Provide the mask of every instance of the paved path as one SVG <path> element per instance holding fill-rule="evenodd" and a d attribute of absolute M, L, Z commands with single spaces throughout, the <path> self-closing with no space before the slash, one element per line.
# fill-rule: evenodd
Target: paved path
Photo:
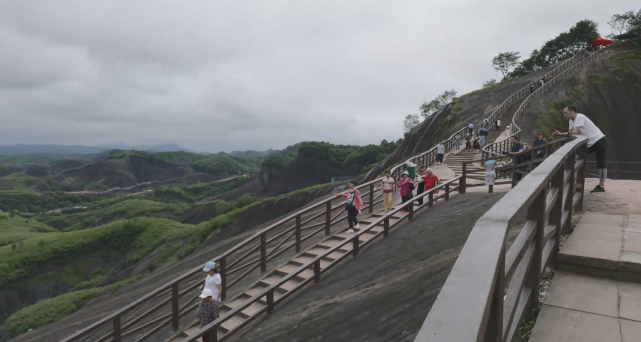
<path fill-rule="evenodd" d="M 626 189 L 599 194 L 586 194 L 584 206 L 586 210 L 558 255 L 559 269 L 555 274 L 529 341 L 534 342 L 636 342 L 641 341 L 641 214 L 628 212 L 627 201 L 621 201 L 629 192 L 641 191 L 641 182 L 621 181 L 607 181 L 607 185 L 614 190 L 625 184 Z M 594 203 L 602 203 L 605 196 L 609 197 L 610 206 L 595 206 Z M 616 203 L 620 204 L 618 210 L 612 207 Z M 599 213 L 599 208 L 610 213 Z"/>

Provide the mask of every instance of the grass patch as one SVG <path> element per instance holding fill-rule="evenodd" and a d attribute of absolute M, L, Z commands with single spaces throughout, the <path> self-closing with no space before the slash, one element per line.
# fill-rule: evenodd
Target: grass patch
<path fill-rule="evenodd" d="M 469 93 L 459 96 L 459 98 L 461 98 L 479 93 L 483 91 L 491 89 L 501 85 L 508 84 L 513 82 L 517 79 L 505 79 L 500 82 L 494 84 L 490 86 L 478 89 Z"/>
<path fill-rule="evenodd" d="M 106 221 L 122 218 L 133 218 L 143 216 L 147 213 L 159 215 L 165 214 L 163 215 L 170 217 L 178 217 L 183 215 L 187 211 L 191 209 L 191 206 L 184 204 L 176 203 L 170 204 L 144 199 L 129 199 L 108 207 L 100 213 L 100 218 Z"/>
<path fill-rule="evenodd" d="M 618 76 L 624 76 L 627 74 L 632 72 L 628 67 L 623 64 L 624 61 L 632 59 L 641 59 L 641 48 L 636 48 L 636 49 L 621 51 L 616 53 L 610 57 L 610 60 L 614 60 L 615 63 L 611 70 L 612 73 Z"/>
<path fill-rule="evenodd" d="M 599 85 L 602 89 L 603 88 L 608 85 L 608 84 L 607 80 L 603 77 L 599 75 L 595 74 L 588 74 L 587 77 L 588 80 Z"/>
<path fill-rule="evenodd" d="M 116 291 L 144 277 L 143 275 L 110 285 L 104 287 L 80 290 L 64 294 L 53 298 L 40 301 L 33 305 L 24 308 L 16 312 L 4 321 L 4 326 L 14 337 L 24 333 L 31 329 L 35 329 L 55 322 L 75 312 L 79 309 L 88 301 L 104 294 Z"/>
<path fill-rule="evenodd" d="M 59 233 L 59 231 L 45 224 L 32 219 L 27 219 L 17 216 L 11 217 L 8 215 L 0 213 L 0 247 L 7 246 L 11 247 L 11 245 L 17 242 L 32 238 L 41 236 L 47 233 Z M 15 249 L 22 247 L 18 244 Z"/>
<path fill-rule="evenodd" d="M 34 195 L 39 194 L 30 187 L 37 183 L 38 179 L 20 172 L 21 173 L 14 173 L 0 178 L 0 196 L 5 195 L 25 194 Z"/>

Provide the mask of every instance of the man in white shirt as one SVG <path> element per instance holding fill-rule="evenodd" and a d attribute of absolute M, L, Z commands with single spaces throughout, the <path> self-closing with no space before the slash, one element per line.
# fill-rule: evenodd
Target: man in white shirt
<path fill-rule="evenodd" d="M 555 130 L 553 132 L 554 137 L 569 136 L 573 134 L 579 134 L 585 136 L 588 140 L 587 144 L 588 148 L 588 154 L 593 153 L 595 154 L 597 165 L 599 172 L 599 184 L 590 192 L 605 192 L 604 185 L 605 179 L 607 176 L 606 157 L 606 153 L 608 149 L 608 142 L 605 136 L 597 126 L 588 118 L 583 114 L 577 113 L 577 110 L 575 106 L 568 106 L 563 110 L 563 114 L 566 119 L 569 120 L 569 131 L 565 133 L 561 133 Z"/>
<path fill-rule="evenodd" d="M 496 132 L 500 132 L 501 130 L 501 123 L 500 119 L 497 119 L 496 122 Z"/>
<path fill-rule="evenodd" d="M 437 147 L 437 165 L 439 165 L 443 164 L 444 159 L 445 147 L 444 142 L 440 142 L 438 146 Z"/>

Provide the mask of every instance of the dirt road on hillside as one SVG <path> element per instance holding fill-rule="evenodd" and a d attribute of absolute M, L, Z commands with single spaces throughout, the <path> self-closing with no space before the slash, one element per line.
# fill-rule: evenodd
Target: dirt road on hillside
<path fill-rule="evenodd" d="M 363 251 L 359 257 L 348 261 L 326 276 L 320 283 L 312 285 L 268 315 L 263 316 L 229 341 L 294 342 L 323 341 L 412 341 L 417 333 L 449 273 L 474 224 L 503 194 L 478 193 L 455 197 L 430 211 L 419 214 L 415 220 L 401 226 L 388 237 Z"/>

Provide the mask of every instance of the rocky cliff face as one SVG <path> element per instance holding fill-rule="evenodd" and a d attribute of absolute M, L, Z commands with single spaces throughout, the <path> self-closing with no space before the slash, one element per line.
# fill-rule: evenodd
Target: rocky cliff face
<path fill-rule="evenodd" d="M 589 117 L 602 131 L 607 137 L 609 144 L 607 158 L 611 161 L 637 161 L 641 160 L 641 103 L 641 49 L 634 50 L 620 50 L 596 59 L 578 72 L 573 74 L 556 85 L 542 96 L 531 103 L 516 123 L 522 128 L 522 138 L 529 142 L 533 130 L 537 128 L 548 129 L 540 126 L 539 118 L 547 113 L 554 104 L 566 101 L 572 96 L 579 111 Z"/>

